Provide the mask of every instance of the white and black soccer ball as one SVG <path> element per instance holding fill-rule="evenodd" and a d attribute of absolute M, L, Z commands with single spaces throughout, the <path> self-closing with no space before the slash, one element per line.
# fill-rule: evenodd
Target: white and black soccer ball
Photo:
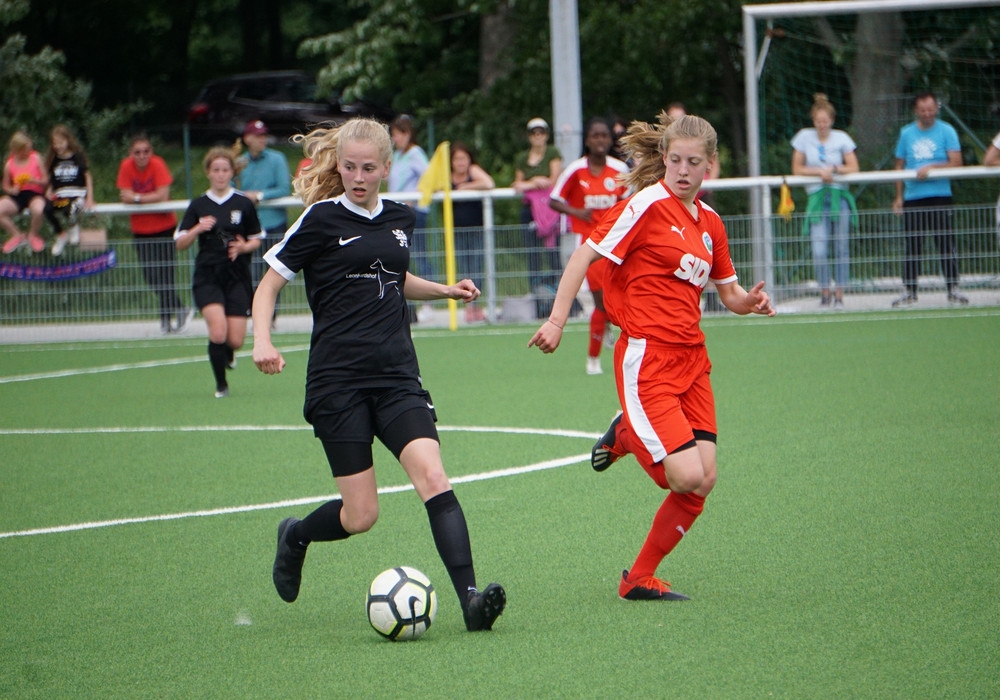
<path fill-rule="evenodd" d="M 373 628 L 381 635 L 393 641 L 410 640 L 420 637 L 431 625 L 438 610 L 435 590 L 428 577 L 414 567 L 400 566 L 381 572 L 372 582 L 368 590 L 366 606 L 368 618 Z"/>

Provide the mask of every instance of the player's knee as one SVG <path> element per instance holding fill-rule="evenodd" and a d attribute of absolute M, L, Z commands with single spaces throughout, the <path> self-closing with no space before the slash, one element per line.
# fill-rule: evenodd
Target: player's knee
<path fill-rule="evenodd" d="M 359 508 L 348 508 L 345 506 L 342 512 L 342 523 L 345 529 L 352 534 L 359 534 L 369 531 L 377 521 L 379 515 L 379 511 L 377 503 L 373 506 L 367 506 Z"/>
<path fill-rule="evenodd" d="M 704 479 L 704 475 L 694 470 L 687 470 L 668 476 L 671 491 L 678 493 L 689 493 L 698 489 L 703 485 Z"/>

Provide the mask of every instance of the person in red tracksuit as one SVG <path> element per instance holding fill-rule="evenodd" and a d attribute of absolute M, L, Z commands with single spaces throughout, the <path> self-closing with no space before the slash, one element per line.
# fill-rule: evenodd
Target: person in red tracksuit
<path fill-rule="evenodd" d="M 604 282 L 604 303 L 612 322 L 622 329 L 614 351 L 615 376 L 622 411 L 592 450 L 592 467 L 599 472 L 630 452 L 660 488 L 671 491 L 655 515 L 648 536 L 631 568 L 623 571 L 617 592 L 626 600 L 687 600 L 655 575 L 660 563 L 691 528 L 716 480 L 716 421 L 709 360 L 700 323 L 700 296 L 710 280 L 715 283 L 721 303 L 736 314 L 776 314 L 761 281 L 749 291 L 740 286 L 730 256 L 725 228 L 718 214 L 696 196 L 716 157 L 716 132 L 706 120 L 688 114 L 675 120 L 662 113 L 658 125 L 633 123 L 624 141 L 638 163 L 626 182 L 636 194 L 612 208 L 567 263 L 549 319 L 537 331 L 528 343 L 549 354 L 558 347 L 572 302 L 593 262 L 608 261 Z"/>

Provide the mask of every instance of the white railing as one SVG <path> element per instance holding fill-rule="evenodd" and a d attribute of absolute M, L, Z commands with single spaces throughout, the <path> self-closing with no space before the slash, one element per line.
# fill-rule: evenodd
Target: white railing
<path fill-rule="evenodd" d="M 132 321 L 156 319 L 156 306 L 135 262 L 133 247 L 142 243 L 117 240 L 109 243 L 117 249 L 118 265 L 113 272 L 65 283 L 16 280 L 0 273 L 0 343 L 32 337 L 30 333 L 10 333 L 10 328 L 34 325 Z M 727 178 L 704 182 L 705 189 L 716 191 L 747 191 L 762 216 L 723 216 L 729 232 L 734 260 L 744 280 L 763 279 L 777 299 L 792 305 L 817 293 L 807 241 L 801 234 L 803 212 L 796 213 L 789 224 L 772 212 L 776 189 L 784 182 L 795 188 L 821 182 L 818 177 L 778 176 Z M 497 225 L 494 203 L 519 198 L 511 187 L 486 191 L 452 191 L 453 201 L 480 200 L 485 208 L 481 251 L 483 266 L 483 301 L 488 321 L 524 320 L 511 313 L 515 305 L 528 306 L 535 291 L 528 284 L 524 261 L 527 251 L 523 246 L 520 225 Z M 860 224 L 852 235 L 852 275 L 848 295 L 900 291 L 899 264 L 902 235 L 897 218 L 888 210 L 861 211 Z M 956 206 L 955 230 L 962 245 L 963 285 L 993 290 L 1000 287 L 1000 267 L 993 200 L 976 205 Z M 128 214 L 186 210 L 189 200 L 178 200 L 157 204 L 101 203 L 95 212 L 103 217 L 122 217 Z M 932 170 L 929 179 L 994 179 L 1000 193 L 1000 167 L 970 166 Z M 916 178 L 916 172 L 891 170 L 838 176 L 836 180 L 850 185 L 869 184 L 894 186 L 897 181 Z M 65 257 L 12 255 L 0 259 L 0 267 L 20 264 L 54 266 L 86 257 L 72 248 Z M 177 289 L 184 298 L 189 298 L 191 253 L 178 253 Z M 281 297 L 287 314 L 308 313 L 303 293 L 291 289 Z M 434 278 L 443 280 L 443 249 L 440 228 L 428 232 L 437 241 L 430 252 L 435 268 Z M 929 243 L 925 256 L 929 273 L 920 280 L 930 288 L 941 287 L 934 275 L 936 252 Z M 294 209 L 303 206 L 296 197 L 285 197 L 266 204 Z M 400 201 L 414 201 L 420 196 L 413 193 L 386 193 L 386 197 Z M 982 296 L 979 303 L 1000 305 L 1000 294 Z"/>

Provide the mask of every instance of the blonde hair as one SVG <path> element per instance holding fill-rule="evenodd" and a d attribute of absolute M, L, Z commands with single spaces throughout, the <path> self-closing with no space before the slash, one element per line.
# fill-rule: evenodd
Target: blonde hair
<path fill-rule="evenodd" d="M 9 142 L 9 147 L 10 153 L 15 155 L 31 148 L 33 144 L 32 140 L 28 134 L 22 130 L 17 130 L 12 135 Z"/>
<path fill-rule="evenodd" d="M 829 100 L 826 94 L 822 93 L 814 93 L 814 101 L 810 111 L 810 116 L 814 118 L 818 111 L 826 111 L 833 121 L 836 115 L 836 110 L 833 105 Z"/>
<path fill-rule="evenodd" d="M 312 161 L 308 168 L 304 168 L 293 180 L 293 187 L 306 206 L 342 194 L 345 190 L 338 168 L 341 144 L 352 142 L 370 143 L 376 147 L 383 163 L 389 163 L 392 153 L 392 143 L 387 126 L 383 123 L 370 118 L 354 118 L 338 126 L 317 128 L 305 135 L 297 134 L 291 140 L 302 145 L 304 155 Z"/>
<path fill-rule="evenodd" d="M 221 146 L 217 146 L 211 148 L 206 154 L 203 160 L 203 168 L 208 171 L 212 162 L 218 159 L 224 159 L 229 162 L 235 174 L 240 170 L 239 163 L 236 153 L 232 148 Z"/>
<path fill-rule="evenodd" d="M 662 179 L 666 172 L 666 167 L 662 156 L 668 151 L 670 143 L 675 140 L 698 140 L 702 142 L 709 158 L 715 157 L 717 150 L 717 135 L 715 130 L 707 120 L 694 115 L 684 115 L 674 118 L 668 115 L 666 111 L 661 111 L 657 116 L 657 124 L 633 121 L 621 140 L 626 154 L 635 160 L 636 165 L 623 179 L 624 183 L 631 191 L 636 192 L 649 186 Z"/>

